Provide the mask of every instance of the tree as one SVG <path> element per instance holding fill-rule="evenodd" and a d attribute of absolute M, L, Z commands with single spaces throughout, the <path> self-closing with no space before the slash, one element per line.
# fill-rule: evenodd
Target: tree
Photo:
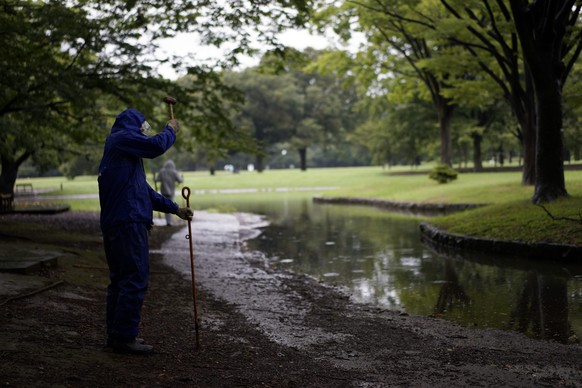
<path fill-rule="evenodd" d="M 561 125 L 561 112 L 557 101 L 561 101 L 561 89 L 580 54 L 582 43 L 579 18 L 581 6 L 580 1 L 572 0 L 564 2 L 538 1 L 440 0 L 450 17 L 434 11 L 433 2 L 427 1 L 413 2 L 372 0 L 368 2 L 347 1 L 351 8 L 362 8 L 377 13 L 384 12 L 393 23 L 399 21 L 409 30 L 412 37 L 426 37 L 429 30 L 434 36 L 431 41 L 449 42 L 441 45 L 438 54 L 424 60 L 423 66 L 448 86 L 439 93 L 444 97 L 453 98 L 456 91 L 453 86 L 459 80 L 465 81 L 465 76 L 448 71 L 440 74 L 434 70 L 434 60 L 448 58 L 441 55 L 452 48 L 462 47 L 474 57 L 481 74 L 485 74 L 498 85 L 505 99 L 510 103 L 521 129 L 518 134 L 524 144 L 524 168 L 523 183 L 536 185 L 533 201 L 539 202 L 552 199 L 566 194 L 558 155 L 562 155 L 559 137 L 555 128 Z M 348 13 L 343 24 L 338 24 L 338 33 L 346 35 L 345 28 L 355 21 L 362 25 L 367 22 L 358 15 Z M 543 140 L 535 141 L 540 132 L 553 140 L 549 143 Z M 476 73 L 468 74 L 470 79 L 480 80 L 482 76 Z M 414 26 L 422 26 L 425 32 L 419 35 L 420 30 Z M 413 9 L 414 13 L 403 12 L 407 7 Z M 549 102 L 551 109 L 547 109 L 543 102 Z M 457 61 L 448 56 L 451 64 Z M 385 54 L 378 63 L 384 63 Z M 539 123 L 538 119 L 544 119 L 546 123 Z M 538 176 L 543 182 L 537 182 Z"/>
<path fill-rule="evenodd" d="M 582 95 L 578 92 L 582 86 L 582 66 L 578 62 L 574 67 L 572 74 L 569 78 L 568 82 L 564 87 L 564 127 L 565 159 L 569 161 L 573 158 L 575 160 L 582 160 Z"/>
<path fill-rule="evenodd" d="M 184 151 L 205 155 L 207 165 L 211 173 L 214 174 L 216 161 L 232 150 L 243 150 L 253 153 L 257 150 L 256 144 L 244 127 L 235 125 L 231 119 L 232 115 L 240 110 L 244 101 L 244 95 L 236 88 L 223 82 L 223 76 L 214 72 L 201 72 L 194 68 L 190 68 L 189 74 L 176 81 L 183 93 L 182 99 L 189 102 L 181 111 L 181 117 L 188 126 L 190 136 L 178 138 L 177 146 Z"/>
<path fill-rule="evenodd" d="M 524 67 L 516 34 L 512 24 L 512 19 L 503 1 L 476 0 L 471 2 L 452 1 L 440 0 L 452 17 L 442 21 L 437 30 L 446 35 L 474 58 L 473 75 L 468 81 L 482 81 L 484 77 L 497 86 L 501 97 L 508 102 L 519 124 L 516 128 L 516 135 L 522 143 L 524 159 L 522 179 L 522 184 L 535 184 L 535 120 L 532 90 L 527 68 Z"/>
<path fill-rule="evenodd" d="M 449 27 L 448 32 L 455 41 L 462 45 L 477 58 L 480 66 L 503 90 L 505 98 L 509 101 L 522 129 L 520 133 L 524 146 L 524 168 L 523 183 L 536 185 L 533 202 L 551 200 L 566 194 L 563 178 L 563 169 L 561 145 L 561 90 L 580 53 L 582 42 L 578 20 L 581 4 L 575 0 L 563 2 L 539 1 L 509 1 L 509 5 L 502 0 L 494 1 L 481 0 L 470 2 L 441 0 L 454 17 L 461 21 L 455 35 Z M 469 33 L 474 39 L 458 38 L 460 29 Z M 494 58 L 498 68 L 491 67 L 487 58 Z M 543 139 L 538 139 L 540 132 L 545 135 L 554 133 Z"/>
<path fill-rule="evenodd" d="M 291 145 L 299 151 L 300 169 L 304 172 L 307 168 L 307 150 L 310 146 L 332 142 L 340 136 L 340 132 L 351 130 L 353 123 L 350 119 L 356 100 L 353 88 L 344 84 L 344 79 L 321 73 L 312 65 L 322 53 L 318 51 L 308 47 L 304 52 L 298 52 L 290 58 L 280 60 L 278 68 L 282 69 L 277 74 L 285 72 L 291 74 L 303 97 L 303 108 L 296 124 L 290 140 Z"/>
<path fill-rule="evenodd" d="M 127 104 L 141 100 L 146 110 L 154 104 L 142 97 L 151 95 L 152 89 L 166 89 L 168 83 L 150 76 L 154 69 L 141 57 L 147 53 L 144 45 L 137 43 L 138 31 L 146 25 L 137 12 L 132 12 L 129 5 L 120 8 L 111 2 L 92 3 L 54 0 L 49 2 L 25 1 L 2 2 L 0 45 L 4 48 L 0 66 L 0 151 L 2 162 L 2 171 L 0 175 L 0 194 L 11 199 L 19 165 L 30 158 L 42 167 L 60 163 L 79 153 L 77 145 L 96 143 L 103 137 L 110 107 L 121 101 Z"/>
<path fill-rule="evenodd" d="M 451 101 L 443 92 L 448 86 L 447 74 L 437 75 L 423 64 L 451 43 L 439 39 L 434 30 L 432 18 L 438 19 L 442 14 L 442 7 L 435 7 L 433 3 L 420 1 L 414 2 L 395 0 L 390 1 L 371 0 L 367 1 L 346 1 L 343 7 L 329 7 L 322 12 L 323 21 L 316 21 L 325 26 L 330 19 L 336 21 L 336 30 L 341 36 L 349 37 L 349 33 L 345 29 L 357 20 L 359 30 L 367 35 L 367 50 L 358 55 L 358 61 L 368 64 L 366 77 L 372 93 L 389 93 L 393 95 L 400 94 L 400 102 L 421 98 L 431 101 L 437 114 L 440 133 L 440 161 L 450 165 L 452 160 L 451 130 L 451 121 L 455 107 Z M 395 78 L 399 81 L 390 83 L 393 89 L 387 91 L 381 79 Z"/>
<path fill-rule="evenodd" d="M 501 102 L 499 101 L 479 106 L 472 106 L 466 107 L 460 104 L 461 109 L 458 110 L 459 116 L 463 119 L 457 120 L 457 124 L 461 127 L 458 132 L 466 141 L 472 145 L 473 166 L 475 171 L 482 171 L 483 167 L 482 163 L 483 157 L 483 145 L 489 143 L 499 142 L 500 139 L 510 137 L 507 142 L 512 144 L 510 153 L 519 148 L 519 146 L 513 146 L 517 139 L 512 139 L 512 133 L 507 128 L 515 128 L 514 120 L 511 116 L 510 109 Z"/>
<path fill-rule="evenodd" d="M 158 77 L 156 69 L 159 64 L 170 61 L 178 68 L 182 64 L 175 58 L 160 58 L 156 57 L 157 40 L 180 32 L 200 32 L 205 43 L 221 45 L 228 41 L 234 45 L 223 64 L 236 63 L 237 54 L 253 52 L 250 36 L 252 30 L 257 31 L 258 40 L 281 49 L 274 37 L 275 33 L 293 25 L 302 24 L 309 9 L 304 0 L 265 2 L 260 0 L 238 1 L 221 4 L 200 0 L 138 0 L 128 1 L 106 0 L 95 2 L 80 0 L 56 0 L 44 1 L 13 0 L 0 2 L 0 45 L 3 49 L 0 67 L 0 150 L 2 166 L 0 177 L 0 192 L 10 205 L 19 166 L 30 158 L 40 163 L 59 163 L 86 142 L 101 143 L 107 132 L 107 126 L 114 113 L 129 105 L 137 106 L 149 116 L 160 103 L 162 97 L 169 89 L 179 91 L 178 87 Z M 199 98 L 191 102 L 185 98 L 179 101 L 193 105 L 190 111 L 198 113 L 196 124 L 207 123 L 216 117 L 224 116 L 213 98 Z M 182 90 L 180 95 L 197 92 L 202 95 L 218 84 L 213 67 L 193 66 L 188 71 L 198 77 L 192 91 Z M 214 140 L 226 131 L 218 131 L 205 139 Z"/>
<path fill-rule="evenodd" d="M 0 15 L 0 46 L 4 48 L 0 68 L 0 151 L 2 166 L 0 177 L 0 192 L 8 201 L 6 206 L 10 208 L 14 185 L 19 166 L 32 156 L 37 160 L 53 160 L 55 156 L 60 156 L 68 143 L 91 135 L 95 127 L 89 123 L 92 111 L 83 109 L 95 95 L 91 73 L 98 66 L 107 66 L 95 54 L 103 43 L 90 33 L 100 29 L 83 10 L 69 8 L 57 2 L 49 3 L 25 2 L 3 2 L 3 11 Z M 70 129 L 69 117 L 77 117 L 79 123 L 84 123 L 74 133 Z M 79 87 L 86 88 L 86 93 L 77 96 L 76 91 Z"/>
<path fill-rule="evenodd" d="M 307 168 L 307 151 L 309 147 L 335 142 L 340 135 L 351 130 L 354 122 L 353 109 L 356 100 L 353 89 L 343 87 L 339 78 L 319 73 L 316 67 L 311 67 L 310 62 L 320 54 L 311 48 L 303 52 L 289 50 L 284 58 L 277 58 L 270 54 L 264 56 L 259 67 L 255 69 L 248 69 L 239 74 L 230 73 L 227 78 L 230 83 L 245 93 L 246 103 L 237 119 L 240 123 L 244 121 L 249 122 L 253 135 L 261 144 L 264 156 L 271 148 L 281 148 L 279 143 L 285 143 L 285 148 L 292 148 L 298 151 L 300 167 L 304 172 Z M 261 171 L 263 162 L 261 155 L 257 161 L 257 169 Z"/>
<path fill-rule="evenodd" d="M 235 117 L 238 126 L 247 122 L 251 134 L 258 143 L 259 148 L 257 153 L 255 169 L 260 172 L 264 169 L 263 160 L 269 146 L 278 142 L 288 139 L 291 135 L 302 113 L 304 102 L 304 97 L 294 81 L 292 75 L 288 74 L 280 76 L 259 73 L 254 69 L 247 69 L 239 73 L 231 72 L 225 73 L 225 82 L 235 87 L 243 92 L 245 96 L 245 102 L 240 112 Z"/>
<path fill-rule="evenodd" d="M 535 191 L 531 201 L 535 203 L 549 202 L 566 195 L 563 164 L 563 140 L 562 136 L 563 126 L 562 93 L 563 86 L 582 49 L 582 30 L 574 28 L 579 24 L 579 18 L 582 7 L 582 2 L 573 0 L 559 2 L 548 0 L 537 0 L 532 2 L 523 0 L 510 0 L 511 10 L 522 48 L 524 59 L 530 72 L 535 98 L 537 144 L 536 149 L 536 174 Z"/>
<path fill-rule="evenodd" d="M 434 144 L 434 148 L 438 150 L 439 146 L 435 140 L 434 134 L 437 129 L 435 125 L 435 114 L 429 103 L 417 101 L 396 106 L 389 103 L 385 98 L 378 97 L 367 100 L 367 114 L 369 118 L 366 122 L 359 125 L 351 137 L 353 141 L 366 147 L 372 155 L 372 160 L 375 164 L 384 165 L 395 165 L 402 164 L 417 165 L 420 160 L 432 158 L 429 144 Z"/>

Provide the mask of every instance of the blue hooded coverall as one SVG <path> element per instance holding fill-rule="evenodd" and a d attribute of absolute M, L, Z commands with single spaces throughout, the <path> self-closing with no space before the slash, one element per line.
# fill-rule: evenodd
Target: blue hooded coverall
<path fill-rule="evenodd" d="M 142 305 L 149 282 L 149 260 L 148 231 L 153 222 L 153 210 L 169 213 L 177 213 L 178 205 L 155 191 L 147 184 L 142 158 L 154 158 L 166 152 L 175 142 L 176 136 L 171 127 L 166 126 L 162 132 L 151 137 L 142 133 L 140 129 L 146 118 L 136 109 L 127 109 L 118 115 L 105 144 L 103 156 L 100 164 L 98 182 L 101 211 L 100 220 L 104 241 L 104 247 L 110 273 L 110 283 L 107 290 L 107 331 L 110 336 L 120 338 L 135 338 L 138 334 Z"/>

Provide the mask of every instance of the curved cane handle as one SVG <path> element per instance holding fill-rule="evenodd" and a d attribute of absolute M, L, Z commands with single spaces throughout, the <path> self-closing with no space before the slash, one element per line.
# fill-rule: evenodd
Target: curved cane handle
<path fill-rule="evenodd" d="M 187 207 L 190 207 L 189 203 L 189 199 L 190 195 L 191 192 L 189 187 L 186 186 L 182 188 L 182 195 L 186 202 Z"/>

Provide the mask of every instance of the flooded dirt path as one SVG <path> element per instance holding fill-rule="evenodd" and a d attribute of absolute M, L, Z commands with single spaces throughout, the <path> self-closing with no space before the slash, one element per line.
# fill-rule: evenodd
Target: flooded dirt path
<path fill-rule="evenodd" d="M 50 216 L 15 215 L 0 217 L 0 243 L 29 247 L 57 248 L 65 252 L 56 268 L 34 275 L 14 275 L 13 281 L 26 288 L 31 280 L 60 281 L 60 285 L 32 295 L 22 290 L 22 298 L 8 300 L 3 293 L 0 308 L 0 385 L 26 387 L 271 387 L 582 387 L 582 349 L 579 344 L 567 345 L 531 339 L 521 334 L 490 329 L 469 330 L 445 320 L 405 315 L 364 304 L 355 304 L 340 290 L 323 285 L 308 276 L 269 268 L 262 253 L 249 251 L 244 242 L 257 233 L 264 220 L 252 215 L 196 212 L 194 235 L 201 347 L 195 346 L 188 248 L 184 227 L 155 226 L 151 234 L 151 283 L 144 305 L 140 335 L 155 347 L 154 354 L 144 357 L 117 354 L 105 347 L 105 291 L 107 276 L 97 214 L 71 212 Z"/>
<path fill-rule="evenodd" d="M 306 276 L 270 269 L 262 253 L 245 250 L 244 240 L 258 235 L 257 227 L 264 225 L 264 220 L 257 216 L 248 214 L 220 214 L 197 212 L 193 228 L 196 274 L 199 291 L 230 305 L 266 338 L 278 346 L 300 352 L 302 356 L 319 364 L 323 374 L 332 375 L 336 369 L 347 386 L 561 386 L 582 387 L 582 348 L 578 345 L 567 345 L 530 339 L 520 334 L 491 329 L 470 330 L 445 320 L 405 315 L 368 305 L 351 303 L 348 296 L 337 289 L 325 286 Z M 160 253 L 164 253 L 164 263 L 181 272 L 186 280 L 190 279 L 189 253 L 185 229 L 175 234 L 162 246 Z M 221 319 L 200 311 L 202 327 L 221 326 Z"/>
<path fill-rule="evenodd" d="M 330 333 L 320 327 L 309 327 L 304 324 L 307 314 L 316 307 L 294 291 L 285 287 L 283 280 L 287 275 L 269 273 L 262 267 L 265 262 L 260 252 L 247 252 L 243 249 L 245 239 L 255 237 L 260 233 L 257 228 L 267 224 L 257 215 L 239 213 L 234 215 L 225 214 L 201 213 L 197 212 L 197 217 L 192 226 L 195 256 L 195 271 L 197 280 L 208 292 L 236 307 L 250 322 L 258 327 L 265 336 L 279 344 L 298 349 L 304 349 L 311 345 L 320 344 L 341 339 L 342 335 L 338 333 Z M 189 278 L 190 274 L 189 249 L 184 237 L 187 229 L 175 234 L 162 248 L 169 253 L 165 253 L 165 262 Z M 180 247 L 172 253 L 170 247 Z M 189 260 L 175 260 L 176 256 Z"/>

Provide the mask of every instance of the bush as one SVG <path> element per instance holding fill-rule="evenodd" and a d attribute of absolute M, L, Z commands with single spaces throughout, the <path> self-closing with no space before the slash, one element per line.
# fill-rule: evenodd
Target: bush
<path fill-rule="evenodd" d="M 441 163 L 434 168 L 429 174 L 429 178 L 435 180 L 441 184 L 450 182 L 451 181 L 457 179 L 458 173 L 447 164 Z"/>

